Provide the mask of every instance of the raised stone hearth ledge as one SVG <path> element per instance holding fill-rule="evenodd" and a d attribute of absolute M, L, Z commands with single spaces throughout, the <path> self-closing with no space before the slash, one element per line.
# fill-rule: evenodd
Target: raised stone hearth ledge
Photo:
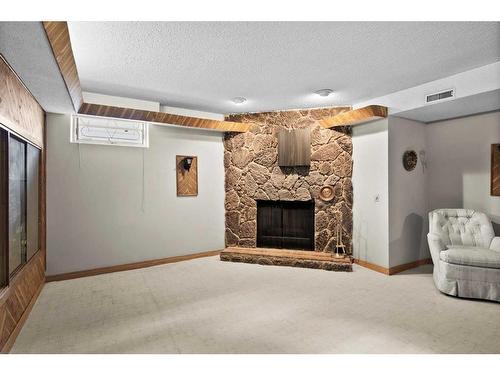
<path fill-rule="evenodd" d="M 337 271 L 352 272 L 352 258 L 347 256 L 343 258 L 336 258 L 330 253 L 309 251 L 274 249 L 228 247 L 219 254 L 222 261 L 239 262 L 265 265 L 286 266 L 308 268 L 319 269 L 331 271 Z"/>

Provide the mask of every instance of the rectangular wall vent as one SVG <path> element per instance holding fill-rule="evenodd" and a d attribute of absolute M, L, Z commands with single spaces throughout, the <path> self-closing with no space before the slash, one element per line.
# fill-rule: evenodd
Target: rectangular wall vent
<path fill-rule="evenodd" d="M 455 96 L 455 91 L 454 89 L 451 89 L 443 91 L 437 93 L 426 95 L 426 103 L 427 103 L 444 100 L 447 99 L 453 99 Z"/>

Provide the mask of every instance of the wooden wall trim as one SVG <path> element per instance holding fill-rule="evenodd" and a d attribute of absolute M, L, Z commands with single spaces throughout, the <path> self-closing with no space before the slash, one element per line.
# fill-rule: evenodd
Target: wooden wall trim
<path fill-rule="evenodd" d="M 44 143 L 43 136 L 44 118 L 45 114 L 42 108 L 26 87 L 22 81 L 0 53 L 0 122 L 11 130 L 43 149 Z"/>
<path fill-rule="evenodd" d="M 55 58 L 73 104 L 75 111 L 78 111 L 83 103 L 83 95 L 71 45 L 70 37 L 67 22 L 61 21 L 44 21 L 43 24 L 44 28 Z"/>
<path fill-rule="evenodd" d="M 359 259 L 353 259 L 353 261 L 354 263 L 366 268 L 370 269 L 383 274 L 389 275 L 389 269 L 363 260 Z"/>
<path fill-rule="evenodd" d="M 177 125 L 186 127 L 215 130 L 226 132 L 245 132 L 249 130 L 250 125 L 242 123 L 207 119 L 178 115 L 161 112 L 157 112 L 104 105 L 84 103 L 78 112 L 80 114 L 126 119 L 156 123 Z"/>
<path fill-rule="evenodd" d="M 386 275 L 392 275 L 414 268 L 427 264 L 432 264 L 432 258 L 423 259 L 408 263 L 388 268 L 384 267 L 362 260 L 358 259 L 354 259 L 354 263 L 358 264 L 364 267 Z"/>
<path fill-rule="evenodd" d="M 124 271 L 137 269 L 172 263 L 206 257 L 219 255 L 222 250 L 216 250 L 212 251 L 202 252 L 199 253 L 184 255 L 144 261 L 119 265 L 86 270 L 67 273 L 46 276 L 46 282 L 60 281 L 103 274 Z"/>
<path fill-rule="evenodd" d="M 341 113 L 335 116 L 324 118 L 318 121 L 323 127 L 328 128 L 332 128 L 342 126 L 346 126 L 357 125 L 382 118 L 386 118 L 388 115 L 388 108 L 384 106 L 376 105 L 370 105 L 365 107 Z"/>
<path fill-rule="evenodd" d="M 430 258 L 426 258 L 428 259 L 423 259 L 408 263 L 392 267 L 389 268 L 389 274 L 392 275 L 417 267 L 428 264 L 432 264 L 432 259 Z"/>

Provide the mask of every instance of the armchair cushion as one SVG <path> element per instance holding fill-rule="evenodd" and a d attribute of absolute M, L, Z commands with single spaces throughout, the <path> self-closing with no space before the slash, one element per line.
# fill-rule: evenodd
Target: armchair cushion
<path fill-rule="evenodd" d="M 469 266 L 500 269 L 500 252 L 484 248 L 460 246 L 456 248 L 451 247 L 447 250 L 440 252 L 440 259 L 446 263 Z"/>

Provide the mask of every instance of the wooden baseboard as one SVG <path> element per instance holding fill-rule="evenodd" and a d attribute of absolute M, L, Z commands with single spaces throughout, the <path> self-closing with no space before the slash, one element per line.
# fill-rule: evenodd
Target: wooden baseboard
<path fill-rule="evenodd" d="M 14 330 L 12 332 L 5 344 L 0 350 L 0 353 L 4 354 L 9 353 L 13 346 L 28 317 L 44 286 L 43 281 L 31 299 L 30 302 L 24 311 Z"/>
<path fill-rule="evenodd" d="M 389 268 L 389 275 L 393 275 L 407 270 L 410 269 L 418 267 L 422 265 L 428 264 L 432 264 L 432 259 L 430 258 L 426 258 L 428 259 L 423 259 L 408 263 L 392 267 Z"/>
<path fill-rule="evenodd" d="M 160 259 L 150 260 L 126 264 L 79 271 L 67 273 L 46 276 L 46 282 L 60 281 L 103 274 L 124 271 L 137 269 L 172 263 L 199 258 L 219 255 L 222 250 L 215 250 L 213 251 L 209 251 L 186 255 L 169 257 Z"/>
<path fill-rule="evenodd" d="M 427 258 L 404 264 L 388 268 L 384 267 L 362 260 L 358 259 L 354 259 L 354 263 L 359 264 L 359 265 L 384 274 L 387 275 L 392 275 L 423 265 L 432 263 L 432 260 L 429 258 Z"/>
<path fill-rule="evenodd" d="M 359 259 L 354 259 L 353 261 L 354 263 L 366 268 L 370 269 L 383 274 L 389 275 L 389 269 L 363 260 Z"/>

